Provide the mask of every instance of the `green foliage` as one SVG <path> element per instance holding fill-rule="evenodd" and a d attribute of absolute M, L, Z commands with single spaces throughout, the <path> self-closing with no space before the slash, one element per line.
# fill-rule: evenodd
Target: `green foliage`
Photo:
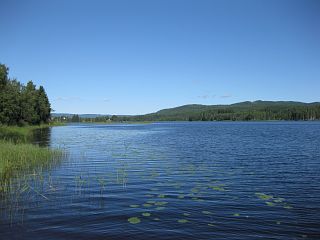
<path fill-rule="evenodd" d="M 73 115 L 71 119 L 71 122 L 80 122 L 80 118 L 79 115 Z"/>
<path fill-rule="evenodd" d="M 8 79 L 8 72 L 9 70 L 5 65 L 1 64 L 0 65 L 0 91 L 6 86 Z"/>
<path fill-rule="evenodd" d="M 0 63 L 0 124 L 7 125 L 15 125 L 34 124 L 47 123 L 50 118 L 51 107 L 46 93 L 43 87 L 41 86 L 37 89 L 33 82 L 29 81 L 26 86 L 24 86 L 16 80 L 12 80 L 8 78 L 8 68 L 4 65 Z"/>

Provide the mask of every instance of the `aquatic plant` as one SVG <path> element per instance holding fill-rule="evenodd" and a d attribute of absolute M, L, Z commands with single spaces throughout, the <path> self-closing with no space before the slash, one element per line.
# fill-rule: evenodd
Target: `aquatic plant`
<path fill-rule="evenodd" d="M 34 131 L 40 129 L 44 129 L 55 126 L 60 126 L 60 124 L 56 123 L 48 123 L 50 124 L 34 125 L 29 125 L 21 127 L 17 126 L 9 126 L 1 125 L 0 128 L 0 139 L 2 140 L 13 141 L 16 143 L 24 143 L 28 141 L 31 138 Z M 62 123 L 61 126 L 63 125 Z"/>
<path fill-rule="evenodd" d="M 272 202 L 267 202 L 265 203 L 269 206 L 273 206 L 276 205 Z"/>
<path fill-rule="evenodd" d="M 160 207 L 156 207 L 155 209 L 159 211 L 162 210 L 164 210 L 166 208 L 162 206 Z"/>
<path fill-rule="evenodd" d="M 272 195 L 270 195 L 263 193 L 255 193 L 255 194 L 259 199 L 264 200 L 267 205 L 272 207 L 273 206 L 279 205 L 286 209 L 292 209 L 292 205 L 291 207 L 286 201 L 285 203 L 285 198 L 280 197 L 276 197 Z"/>
<path fill-rule="evenodd" d="M 137 224 L 141 222 L 140 218 L 136 217 L 132 217 L 128 219 L 128 222 L 132 224 Z"/>
<path fill-rule="evenodd" d="M 167 204 L 168 204 L 168 202 L 162 201 L 158 202 L 155 202 L 154 205 L 159 206 L 163 206 Z"/>
<path fill-rule="evenodd" d="M 287 204 L 286 203 L 283 207 L 286 209 L 292 209 L 293 207 Z"/>
<path fill-rule="evenodd" d="M 153 205 L 146 203 L 142 205 L 145 207 L 151 207 Z"/>
<path fill-rule="evenodd" d="M 211 189 L 218 191 L 225 191 L 226 190 L 223 186 L 219 185 L 221 186 L 210 186 Z"/>
<path fill-rule="evenodd" d="M 132 208 L 138 208 L 140 206 L 136 204 L 133 204 L 129 206 Z"/>
<path fill-rule="evenodd" d="M 264 193 L 255 193 L 256 196 L 262 200 L 269 200 L 273 198 L 273 196 L 272 195 L 268 195 Z"/>
<path fill-rule="evenodd" d="M 212 212 L 208 211 L 202 211 L 202 213 L 208 215 L 212 214 Z"/>
<path fill-rule="evenodd" d="M 185 223 L 190 222 L 186 219 L 179 219 L 178 222 L 181 223 Z"/>
<path fill-rule="evenodd" d="M 43 148 L 36 145 L 28 144 L 17 144 L 8 141 L 0 140 L 0 192 L 4 190 L 5 183 L 11 178 L 20 173 L 24 173 L 33 169 L 37 167 L 42 167 L 49 166 L 55 162 L 59 161 L 65 154 L 60 150 L 54 150 L 47 148 Z"/>

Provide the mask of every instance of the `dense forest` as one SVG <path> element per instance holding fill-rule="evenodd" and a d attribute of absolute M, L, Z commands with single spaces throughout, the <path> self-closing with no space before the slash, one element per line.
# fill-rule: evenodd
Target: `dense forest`
<path fill-rule="evenodd" d="M 33 82 L 29 81 L 26 86 L 25 86 L 15 79 L 9 79 L 8 74 L 9 68 L 5 65 L 0 63 L 0 125 L 22 125 L 29 124 L 31 125 L 43 123 L 47 123 L 50 118 L 50 114 L 51 110 L 50 103 L 44 88 L 41 86 L 37 89 Z"/>
<path fill-rule="evenodd" d="M 129 116 L 104 116 L 90 117 L 79 115 L 56 115 L 55 117 L 57 121 L 76 122 L 116 122 L 139 121 L 251 121 L 274 120 L 292 120 L 296 121 L 301 120 L 320 120 L 320 103 L 308 103 L 284 101 L 258 101 L 250 102 L 248 101 L 229 105 L 187 105 L 174 108 L 161 110 L 155 113 L 143 115 Z"/>

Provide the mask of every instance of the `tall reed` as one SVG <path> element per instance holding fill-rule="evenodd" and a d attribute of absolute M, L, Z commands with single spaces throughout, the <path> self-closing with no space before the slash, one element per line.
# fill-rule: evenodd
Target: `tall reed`
<path fill-rule="evenodd" d="M 52 164 L 54 164 L 64 156 L 64 152 L 58 149 L 51 149 L 47 147 L 41 147 L 37 145 L 26 143 L 33 130 L 39 128 L 39 126 L 19 127 L 5 127 L 1 126 L 0 129 L 0 193 L 4 191 L 10 179 L 19 175 L 35 169 L 38 167 L 48 167 Z"/>

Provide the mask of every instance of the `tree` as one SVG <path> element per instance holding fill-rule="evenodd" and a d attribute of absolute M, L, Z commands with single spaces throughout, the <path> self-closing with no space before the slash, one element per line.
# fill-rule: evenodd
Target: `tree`
<path fill-rule="evenodd" d="M 39 89 L 38 91 L 37 89 L 37 94 L 36 109 L 37 113 L 39 116 L 40 122 L 47 123 L 50 118 L 51 106 L 44 88 L 42 87 L 44 86 L 40 86 Z"/>
<path fill-rule="evenodd" d="M 118 116 L 114 115 L 109 119 L 112 121 L 117 121 L 118 120 Z"/>
<path fill-rule="evenodd" d="M 5 124 L 10 125 L 27 123 L 28 124 L 38 124 L 42 122 L 49 122 L 51 109 L 49 100 L 43 86 L 41 86 L 37 89 L 33 82 L 29 81 L 26 86 L 22 85 L 20 82 L 15 79 L 11 80 L 8 76 L 8 72 L 9 70 L 4 64 L 0 64 L 0 124 Z"/>
<path fill-rule="evenodd" d="M 80 117 L 78 116 L 80 115 L 74 114 L 71 119 L 71 122 L 80 122 Z"/>
<path fill-rule="evenodd" d="M 22 91 L 22 117 L 25 122 L 32 124 L 39 124 L 40 122 L 40 116 L 38 115 L 37 108 L 37 102 L 38 94 L 36 90 L 36 86 L 34 85 L 32 81 L 28 81 L 27 85 Z"/>
<path fill-rule="evenodd" d="M 5 123 L 7 120 L 4 112 L 5 98 L 5 90 L 8 79 L 8 69 L 5 65 L 1 64 L 0 65 L 0 123 Z"/>
<path fill-rule="evenodd" d="M 3 93 L 2 96 L 1 103 L 2 101 L 1 117 L 0 121 L 3 123 L 11 125 L 19 124 L 20 123 L 21 115 L 21 99 L 20 95 L 21 85 L 18 81 L 14 80 L 9 82 L 6 84 L 5 89 L 4 95 Z"/>
<path fill-rule="evenodd" d="M 9 69 L 5 66 L 7 65 L 1 64 L 0 65 L 0 91 L 4 91 L 3 90 L 6 85 L 8 81 L 8 73 Z"/>

